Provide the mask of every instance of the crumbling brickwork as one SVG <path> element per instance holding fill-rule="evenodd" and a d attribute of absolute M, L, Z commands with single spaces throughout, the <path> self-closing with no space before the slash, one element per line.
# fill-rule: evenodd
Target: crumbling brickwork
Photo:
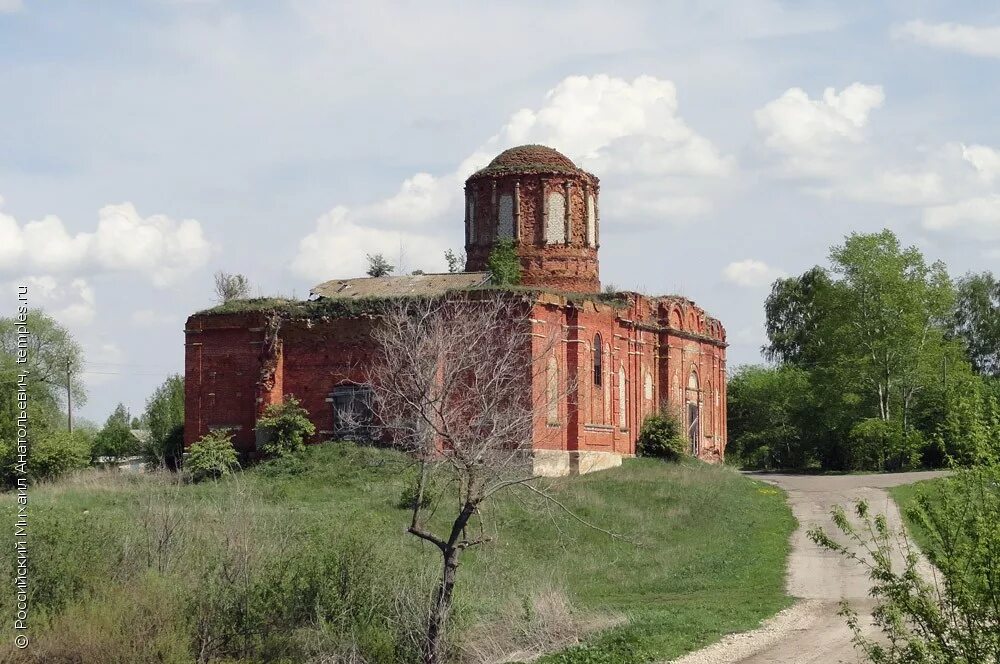
<path fill-rule="evenodd" d="M 466 225 L 468 270 L 482 270 L 497 238 L 509 237 L 516 242 L 526 284 L 537 288 L 518 296 L 531 298 L 532 356 L 546 370 L 535 373 L 532 395 L 539 408 L 532 437 L 537 457 L 547 460 L 542 472 L 583 472 L 636 453 L 636 439 L 645 417 L 665 409 L 678 417 L 687 432 L 691 452 L 704 460 L 722 461 L 726 443 L 726 336 L 723 326 L 688 299 L 678 296 L 651 297 L 637 293 L 599 294 L 598 258 L 599 230 L 598 180 L 552 149 L 524 145 L 504 153 L 466 182 Z M 193 315 L 186 324 L 185 444 L 189 446 L 213 428 L 232 428 L 237 446 L 251 455 L 258 446 L 256 424 L 266 407 L 294 394 L 308 411 L 317 431 L 315 442 L 336 438 L 335 395 L 346 386 L 361 385 L 375 351 L 372 330 L 378 316 L 346 305 L 308 314 L 302 305 L 276 309 L 264 305 L 235 312 L 225 307 Z M 361 287 L 341 282 L 316 302 L 350 301 L 349 293 Z M 393 292 L 390 276 L 383 281 L 361 280 L 380 295 Z M 428 275 L 427 281 L 472 277 L 476 275 Z M 401 294 L 414 288 L 399 277 Z M 468 282 L 479 284 L 485 275 Z"/>
<path fill-rule="evenodd" d="M 485 271 L 490 252 L 499 239 L 513 239 L 521 259 L 523 285 L 569 292 L 594 293 L 600 290 L 598 257 L 599 239 L 599 181 L 597 177 L 578 168 L 567 158 L 554 150 L 541 146 L 522 146 L 503 152 L 485 168 L 470 176 L 466 183 L 466 250 L 468 271 Z"/>

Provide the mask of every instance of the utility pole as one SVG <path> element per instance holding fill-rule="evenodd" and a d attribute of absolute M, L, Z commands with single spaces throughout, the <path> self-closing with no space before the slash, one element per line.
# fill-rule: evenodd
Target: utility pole
<path fill-rule="evenodd" d="M 72 403 L 71 382 L 71 360 L 67 357 L 66 364 L 66 386 L 68 418 L 68 430 L 71 434 L 73 430 Z"/>

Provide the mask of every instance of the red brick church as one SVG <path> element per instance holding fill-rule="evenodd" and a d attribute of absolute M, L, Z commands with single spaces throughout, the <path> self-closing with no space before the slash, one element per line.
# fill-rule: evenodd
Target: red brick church
<path fill-rule="evenodd" d="M 521 263 L 522 283 L 533 302 L 532 322 L 540 336 L 561 338 L 555 358 L 557 376 L 578 376 L 577 387 L 539 415 L 534 436 L 536 471 L 551 475 L 586 472 L 619 464 L 622 457 L 634 455 L 637 434 L 645 417 L 663 407 L 678 414 L 686 427 L 691 453 L 711 462 L 722 460 L 726 442 L 726 336 L 722 324 L 685 297 L 620 293 L 614 304 L 600 294 L 598 250 L 600 246 L 599 180 L 550 147 L 527 145 L 506 150 L 465 182 L 465 228 L 466 272 L 335 280 L 314 286 L 309 302 L 259 300 L 231 303 L 190 316 L 185 328 L 185 445 L 189 445 L 213 428 L 233 428 L 237 447 L 251 453 L 256 447 L 255 423 L 267 406 L 293 394 L 307 409 L 317 429 L 317 442 L 358 437 L 356 410 L 365 408 L 368 388 L 359 380 L 372 347 L 370 331 L 379 321 L 357 304 L 408 295 L 441 295 L 488 286 L 487 257 L 498 239 L 513 239 Z"/>

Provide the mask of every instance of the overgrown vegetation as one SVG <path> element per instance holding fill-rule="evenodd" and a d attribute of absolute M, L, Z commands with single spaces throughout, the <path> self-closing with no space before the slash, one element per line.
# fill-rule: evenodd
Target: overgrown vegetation
<path fill-rule="evenodd" d="M 647 417 L 643 423 L 636 444 L 636 449 L 639 456 L 657 458 L 673 461 L 678 461 L 686 455 L 688 448 L 688 442 L 684 435 L 684 428 L 679 418 L 673 412 L 663 409 L 658 413 Z"/>
<path fill-rule="evenodd" d="M 464 271 L 466 262 L 466 256 L 464 252 L 456 252 L 451 249 L 447 249 L 444 254 L 445 259 L 447 266 L 447 271 L 450 273 L 455 273 Z"/>
<path fill-rule="evenodd" d="M 227 273 L 222 271 L 219 271 L 214 274 L 214 288 L 217 301 L 221 304 L 229 302 L 234 300 L 247 298 L 250 293 L 250 284 L 248 278 L 242 274 Z"/>
<path fill-rule="evenodd" d="M 395 268 L 380 252 L 375 254 L 366 254 L 366 259 L 368 263 L 368 267 L 366 271 L 367 276 L 372 277 L 382 277 L 391 275 Z"/>
<path fill-rule="evenodd" d="M 293 395 L 286 395 L 281 403 L 269 405 L 265 410 L 263 416 L 257 421 L 256 428 L 258 433 L 263 439 L 261 450 L 265 458 L 283 457 L 303 451 L 308 438 L 315 434 L 315 426 L 310 420 L 307 411 Z"/>
<path fill-rule="evenodd" d="M 1000 342 L 996 331 L 1000 313 L 991 274 L 966 277 L 956 289 L 942 262 L 928 263 L 916 248 L 902 246 L 894 233 L 884 231 L 874 234 L 853 234 L 830 251 L 830 268 L 816 267 L 799 276 L 776 281 L 765 306 L 768 343 L 764 350 L 774 367 L 741 367 L 729 381 L 729 455 L 759 469 L 816 467 L 833 470 L 886 470 L 941 465 L 952 459 L 968 462 L 1000 442 L 1000 381 L 990 375 L 992 353 Z"/>
<path fill-rule="evenodd" d="M 31 577 L 32 644 L 25 652 L 11 646 L 11 602 L 0 603 L 0 660 L 16 663 L 74 664 L 78 662 L 172 663 L 351 662 L 402 664 L 418 661 L 427 608 L 440 570 L 427 545 L 402 531 L 409 515 L 397 506 L 404 486 L 412 486 L 416 469 L 400 453 L 331 443 L 212 482 L 184 484 L 168 473 L 134 475 L 92 469 L 33 489 Z M 628 540 L 611 540 L 553 508 L 542 513 L 519 498 L 490 503 L 500 537 L 467 554 L 447 649 L 449 662 L 493 662 L 513 653 L 568 650 L 544 661 L 636 663 L 668 659 L 731 632 L 746 629 L 786 605 L 782 573 L 793 521 L 779 493 L 727 469 L 690 462 L 671 464 L 639 459 L 600 474 L 556 481 L 547 488 L 566 506 L 598 524 L 630 535 Z M 13 556 L 0 556 L 0 582 L 10 586 Z M 0 499 L 5 521 L 11 524 L 17 507 L 10 495 Z M 456 486 L 444 481 L 433 490 L 454 497 Z"/>
<path fill-rule="evenodd" d="M 498 287 L 519 285 L 521 281 L 521 266 L 515 243 L 512 239 L 499 239 L 492 249 L 488 258 L 487 264 L 491 277 L 491 284 Z"/>
<path fill-rule="evenodd" d="M 854 525 L 842 510 L 835 514 L 835 523 L 867 556 L 857 556 L 820 529 L 809 534 L 820 545 L 838 552 L 867 567 L 873 584 L 871 594 L 877 602 L 872 617 L 881 634 L 875 639 L 861 631 L 858 616 L 850 610 L 845 611 L 857 646 L 869 661 L 890 664 L 967 664 L 1000 663 L 1000 570 L 995 552 L 1000 551 L 1000 467 L 989 461 L 958 472 L 955 476 L 916 486 L 899 488 L 893 492 L 931 567 L 923 563 L 919 550 L 908 546 L 890 529 L 884 515 L 871 513 L 869 506 L 861 501 L 855 508 L 860 525 Z"/>
<path fill-rule="evenodd" d="M 220 429 L 207 433 L 191 445 L 185 465 L 185 469 L 193 481 L 198 482 L 211 479 L 218 479 L 230 474 L 239 467 L 238 456 L 233 444 L 232 433 L 229 429 Z"/>

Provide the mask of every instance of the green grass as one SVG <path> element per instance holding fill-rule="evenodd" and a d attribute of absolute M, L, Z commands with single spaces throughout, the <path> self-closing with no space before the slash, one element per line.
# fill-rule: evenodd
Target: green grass
<path fill-rule="evenodd" d="M 513 614 L 529 612 L 532 598 L 549 589 L 566 596 L 574 614 L 610 628 L 591 632 L 584 644 L 540 659 L 544 664 L 649 662 L 670 658 L 710 643 L 726 634 L 749 629 L 790 603 L 783 590 L 789 537 L 796 524 L 780 491 L 724 467 L 635 459 L 614 470 L 550 482 L 549 491 L 584 520 L 621 536 L 617 539 L 566 516 L 556 505 L 540 503 L 532 493 L 512 493 L 492 506 L 488 515 L 497 528 L 492 542 L 467 553 L 459 573 L 455 627 L 458 641 L 470 639 Z M 33 553 L 38 565 L 61 566 L 37 581 L 50 591 L 36 608 L 36 639 L 57 628 L 68 610 L 84 615 L 114 588 L 181 588 L 186 574 L 197 576 L 197 562 L 237 520 L 253 522 L 259 537 L 288 559 L 357 541 L 376 577 L 433 582 L 440 562 L 435 550 L 405 533 L 408 513 L 397 505 L 413 473 L 399 454 L 332 443 L 310 450 L 301 462 L 265 465 L 214 483 L 174 486 L 162 478 L 91 475 L 32 489 Z M 150 533 L 149 505 L 167 502 L 183 514 L 186 548 L 156 576 L 160 581 L 146 583 L 149 556 L 136 554 L 137 542 Z M 9 524 L 15 511 L 11 495 L 0 503 Z M 177 590 L 169 599 L 183 613 L 183 599 Z M 300 661 L 288 654 L 285 659 L 256 658 L 235 661 Z M 179 618 L 174 630 L 182 634 L 187 625 Z M 442 524 L 447 503 L 438 512 Z"/>
<path fill-rule="evenodd" d="M 897 505 L 903 518 L 908 533 L 922 550 L 927 551 L 931 545 L 930 537 L 926 530 L 918 525 L 908 513 L 911 507 L 915 505 L 917 497 L 922 494 L 926 494 L 933 503 L 941 488 L 948 478 L 938 478 L 890 488 L 889 493 Z"/>

